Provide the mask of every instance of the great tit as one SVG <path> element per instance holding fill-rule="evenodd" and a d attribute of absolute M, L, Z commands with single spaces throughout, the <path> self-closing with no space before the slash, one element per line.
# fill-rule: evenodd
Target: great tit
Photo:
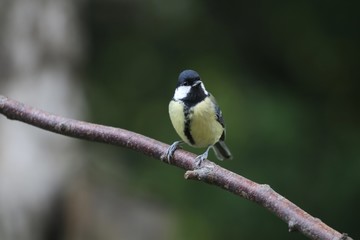
<path fill-rule="evenodd" d="M 180 73 L 173 98 L 172 99 L 169 104 L 169 113 L 172 124 L 182 141 L 177 141 L 172 144 L 167 151 L 167 158 L 169 163 L 176 149 L 184 142 L 191 146 L 199 148 L 207 148 L 205 152 L 196 158 L 196 163 L 199 167 L 203 161 L 207 158 L 209 149 L 213 148 L 216 155 L 219 160 L 230 159 L 233 157 L 224 142 L 225 138 L 225 125 L 222 113 L 215 99 L 206 89 L 198 73 L 193 70 L 185 70 Z"/>

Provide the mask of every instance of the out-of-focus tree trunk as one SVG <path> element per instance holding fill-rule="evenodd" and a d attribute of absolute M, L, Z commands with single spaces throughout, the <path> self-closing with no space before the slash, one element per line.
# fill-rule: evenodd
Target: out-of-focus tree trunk
<path fill-rule="evenodd" d="M 170 213 L 158 204 L 121 193 L 121 184 L 116 184 L 116 190 L 112 187 L 89 183 L 87 178 L 77 171 L 82 163 L 80 141 L 57 135 L 27 126 L 22 123 L 0 119 L 0 172 L 0 240 L 47 240 L 66 239 L 71 240 L 90 239 L 169 239 L 172 233 L 173 221 Z M 82 90 L 75 71 L 81 62 L 83 52 L 80 25 L 77 18 L 80 6 L 77 0 L 3 0 L 0 4 L 0 93 L 7 96 L 48 111 L 71 118 L 83 119 L 86 108 Z M 73 177 L 76 171 L 77 176 Z"/>
<path fill-rule="evenodd" d="M 82 52 L 78 17 L 79 2 L 72 0 L 3 0 L 0 4 L 0 90 L 2 94 L 18 99 L 38 107 L 67 116 L 79 118 L 84 114 L 84 105 L 83 94 L 76 78 L 76 69 L 81 60 Z M 53 221 L 53 210 L 66 182 L 81 163 L 78 141 L 41 131 L 13 121 L 0 121 L 0 240 L 25 240 L 56 239 L 49 230 L 49 226 Z"/>

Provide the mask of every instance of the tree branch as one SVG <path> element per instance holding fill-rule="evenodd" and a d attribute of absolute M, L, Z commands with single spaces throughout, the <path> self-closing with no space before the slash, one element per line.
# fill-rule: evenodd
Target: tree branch
<path fill-rule="evenodd" d="M 187 179 L 197 180 L 221 187 L 225 190 L 249 200 L 255 202 L 264 207 L 288 224 L 289 232 L 298 231 L 311 239 L 342 240 L 352 240 L 346 234 L 342 234 L 328 226 L 319 219 L 312 216 L 279 194 L 272 190 L 270 186 L 265 184 L 259 184 L 219 166 L 212 162 L 206 160 L 201 168 L 197 168 L 194 159 L 197 156 L 183 150 L 177 150 L 170 164 L 186 170 L 185 177 Z M 37 109 L 0 95 L 0 113 L 11 119 L 21 121 L 40 128 L 63 135 L 93 141 L 115 145 L 131 149 L 142 153 L 153 158 L 161 160 L 165 162 L 163 156 L 169 145 L 136 133 L 122 129 L 79 121 L 51 114 Z"/>

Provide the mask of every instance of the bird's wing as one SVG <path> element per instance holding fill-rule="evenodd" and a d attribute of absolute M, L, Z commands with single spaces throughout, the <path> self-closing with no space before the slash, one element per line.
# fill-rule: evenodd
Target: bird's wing
<path fill-rule="evenodd" d="M 222 112 L 219 106 L 216 101 L 217 100 L 213 97 L 214 96 L 210 94 L 210 96 L 209 96 L 211 100 L 214 104 L 216 113 L 216 120 L 223 126 L 224 130 L 222 135 L 220 139 L 224 141 L 225 139 L 225 124 L 222 114 Z"/>

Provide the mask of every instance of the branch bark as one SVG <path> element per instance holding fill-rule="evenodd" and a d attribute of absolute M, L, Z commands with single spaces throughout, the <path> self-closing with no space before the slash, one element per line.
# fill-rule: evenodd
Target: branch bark
<path fill-rule="evenodd" d="M 269 185 L 256 183 L 235 173 L 221 167 L 212 162 L 205 160 L 201 168 L 197 168 L 194 160 L 196 156 L 183 150 L 177 150 L 170 164 L 186 170 L 185 177 L 187 179 L 197 180 L 220 187 L 232 193 L 259 204 L 287 223 L 290 232 L 298 231 L 311 239 L 338 240 L 352 240 L 346 233 L 342 234 L 325 224 L 319 219 L 312 216 L 273 190 Z M 164 154 L 169 146 L 163 143 L 145 136 L 123 129 L 100 125 L 71 119 L 56 115 L 28 106 L 24 104 L 0 95 L 0 113 L 13 120 L 17 120 L 52 132 L 81 139 L 115 145 L 131 149 L 167 163 L 164 158 Z"/>

